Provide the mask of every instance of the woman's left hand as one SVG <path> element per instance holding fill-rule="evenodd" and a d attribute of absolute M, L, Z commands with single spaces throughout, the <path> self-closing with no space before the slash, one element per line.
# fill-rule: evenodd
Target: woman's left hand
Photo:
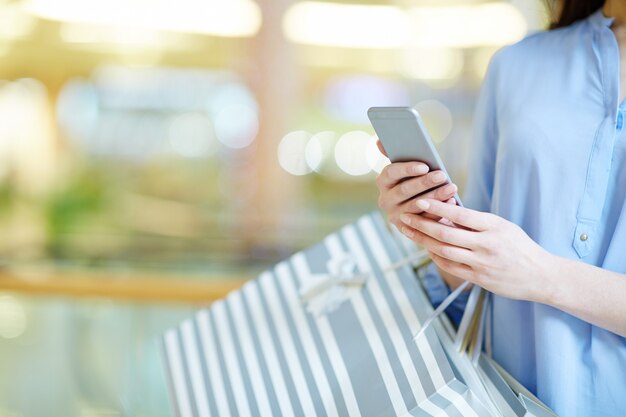
<path fill-rule="evenodd" d="M 527 300 L 546 303 L 552 290 L 548 277 L 554 257 L 538 245 L 517 225 L 493 214 L 480 212 L 430 199 L 422 199 L 417 204 L 422 210 L 433 215 L 447 219 L 454 224 L 439 222 L 417 215 L 405 213 L 400 219 L 405 226 L 401 228 L 402 233 L 428 250 L 433 260 L 442 270 L 476 284 L 492 292 L 510 298 Z"/>

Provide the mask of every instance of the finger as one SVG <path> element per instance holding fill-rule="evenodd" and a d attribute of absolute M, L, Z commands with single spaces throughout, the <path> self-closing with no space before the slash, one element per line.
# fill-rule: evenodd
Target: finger
<path fill-rule="evenodd" d="M 426 218 L 436 221 L 440 221 L 442 219 L 438 217 L 430 214 L 428 213 L 421 213 L 420 215 Z"/>
<path fill-rule="evenodd" d="M 433 220 L 424 218 L 424 215 L 415 215 L 407 213 L 400 216 L 401 222 L 410 227 L 421 232 L 442 243 L 469 249 L 473 249 L 477 247 L 479 237 L 477 232 L 469 231 L 449 226 Z"/>
<path fill-rule="evenodd" d="M 409 177 L 421 176 L 427 173 L 429 169 L 427 165 L 420 162 L 413 161 L 415 162 L 402 162 L 392 163 L 386 166 L 377 177 L 377 183 L 381 186 L 387 188 L 392 188 L 402 180 Z"/>
<path fill-rule="evenodd" d="M 424 175 L 412 178 L 404 181 L 398 184 L 391 189 L 390 198 L 399 203 L 408 201 L 415 198 L 420 194 L 420 198 L 431 198 L 438 199 L 443 201 L 447 200 L 456 193 L 456 185 L 445 183 L 446 179 L 445 175 L 440 171 L 435 171 Z M 407 208 L 412 205 L 409 211 L 414 212 L 423 210 L 416 208 L 414 200 Z"/>
<path fill-rule="evenodd" d="M 439 221 L 443 220 L 442 218 L 422 211 L 415 205 L 415 199 L 411 199 L 400 204 L 396 212 L 399 213 L 398 218 L 402 213 L 419 214 L 435 221 Z M 456 184 L 448 184 L 447 185 L 440 187 L 423 195 L 432 198 L 442 201 L 450 201 L 449 197 L 455 194 L 457 190 Z M 453 225 L 451 222 L 447 221 L 446 224 Z M 396 203 L 397 205 L 397 198 Z"/>
<path fill-rule="evenodd" d="M 448 225 L 447 226 L 459 228 L 465 230 L 471 230 L 459 225 L 455 225 L 454 223 L 447 219 L 443 218 L 439 218 L 438 222 L 444 225 Z M 425 213 L 422 213 L 422 217 L 423 216 L 428 218 Z M 431 216 L 433 215 L 428 215 Z"/>
<path fill-rule="evenodd" d="M 430 191 L 418 197 L 408 200 L 401 204 L 400 208 L 401 212 L 405 212 L 418 214 L 422 213 L 425 215 L 428 213 L 423 213 L 423 210 L 416 205 L 416 200 L 426 198 L 439 200 L 440 201 L 446 201 L 456 194 L 458 187 L 454 184 L 446 184 Z M 428 216 L 437 220 L 441 218 L 440 216 L 432 215 Z M 404 196 L 393 196 L 396 200 L 396 201 Z M 423 177 L 431 176 L 429 174 Z M 427 186 L 428 188 L 432 188 L 432 186 Z M 411 197 L 415 196 L 414 193 Z"/>
<path fill-rule="evenodd" d="M 434 221 L 439 221 L 446 220 L 437 216 L 431 215 L 432 214 L 422 212 L 422 213 L 417 214 L 419 215 L 426 218 L 430 219 Z M 449 222 L 451 226 L 453 226 L 455 225 L 450 222 Z M 409 213 L 412 214 L 414 213 Z"/>
<path fill-rule="evenodd" d="M 382 143 L 378 138 L 376 144 L 380 152 L 386 157 L 388 157 L 388 156 L 382 144 Z"/>
<path fill-rule="evenodd" d="M 487 230 L 492 227 L 493 223 L 492 214 L 477 211 L 458 206 L 447 204 L 434 199 L 419 199 L 416 203 L 417 206 L 424 211 L 434 215 L 446 218 L 455 223 L 479 231 Z"/>
<path fill-rule="evenodd" d="M 467 281 L 473 282 L 472 280 L 474 275 L 472 269 L 468 266 L 464 264 L 452 261 L 448 259 L 442 257 L 433 252 L 429 252 L 431 258 L 436 265 L 444 271 L 456 277 L 463 279 Z"/>
<path fill-rule="evenodd" d="M 423 216 L 427 218 L 431 218 L 438 219 L 439 223 L 449 226 L 454 227 L 456 226 L 454 223 L 447 219 L 438 217 L 427 213 L 422 213 Z M 455 198 L 451 198 L 445 202 L 448 204 L 456 205 L 456 203 L 457 203 Z M 461 226 L 457 226 L 466 230 L 468 230 L 468 229 Z"/>
<path fill-rule="evenodd" d="M 434 220 L 446 225 L 451 226 L 455 226 L 452 222 L 447 219 L 436 216 L 433 215 L 428 213 L 422 212 L 421 215 L 426 218 Z M 451 198 L 446 201 L 447 204 L 451 204 L 455 205 L 456 204 L 456 200 L 455 198 Z"/>
<path fill-rule="evenodd" d="M 418 243 L 426 249 L 435 253 L 441 257 L 447 259 L 460 263 L 470 264 L 475 262 L 476 255 L 470 250 L 441 242 L 409 226 L 402 226 L 401 232 L 411 239 Z"/>

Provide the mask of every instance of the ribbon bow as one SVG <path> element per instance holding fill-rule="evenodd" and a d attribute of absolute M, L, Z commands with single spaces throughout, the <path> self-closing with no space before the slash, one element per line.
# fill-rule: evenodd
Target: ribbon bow
<path fill-rule="evenodd" d="M 349 298 L 349 289 L 363 287 L 370 275 L 370 272 L 360 273 L 358 272 L 356 260 L 351 254 L 346 253 L 333 257 L 327 261 L 327 274 L 320 274 L 313 280 L 303 286 L 300 290 L 300 297 L 303 303 L 307 303 L 308 310 L 316 316 L 334 311 L 342 303 Z"/>

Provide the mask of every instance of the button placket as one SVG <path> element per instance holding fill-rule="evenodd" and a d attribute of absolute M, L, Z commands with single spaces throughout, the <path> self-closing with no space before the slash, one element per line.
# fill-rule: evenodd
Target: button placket
<path fill-rule="evenodd" d="M 591 253 L 596 239 L 596 227 L 601 217 L 610 175 L 613 150 L 615 139 L 623 122 L 620 109 L 618 109 L 619 73 L 619 53 L 616 39 L 608 27 L 604 27 L 596 35 L 597 44 L 603 83 L 605 112 L 606 116 L 599 126 L 594 139 L 588 164 L 586 181 L 581 201 L 578 208 L 576 225 L 572 243 L 579 257 L 585 257 Z"/>
<path fill-rule="evenodd" d="M 575 231 L 574 246 L 576 250 L 580 257 L 587 256 L 592 250 L 593 245 L 595 240 L 596 233 L 596 226 L 597 222 L 593 221 L 584 220 L 580 220 L 577 224 L 576 230 Z"/>

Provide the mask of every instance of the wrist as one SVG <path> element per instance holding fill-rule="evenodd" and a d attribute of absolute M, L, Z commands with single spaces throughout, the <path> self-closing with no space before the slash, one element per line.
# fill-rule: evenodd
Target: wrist
<path fill-rule="evenodd" d="M 540 262 L 539 269 L 539 274 L 538 287 L 533 301 L 544 304 L 556 307 L 561 304 L 560 300 L 563 295 L 562 277 L 565 275 L 562 272 L 566 267 L 567 260 L 552 254 L 546 251 Z"/>
<path fill-rule="evenodd" d="M 466 281 L 462 279 L 444 271 L 441 268 L 437 267 L 437 269 L 444 282 L 452 292 L 454 290 L 459 286 L 461 285 Z"/>

